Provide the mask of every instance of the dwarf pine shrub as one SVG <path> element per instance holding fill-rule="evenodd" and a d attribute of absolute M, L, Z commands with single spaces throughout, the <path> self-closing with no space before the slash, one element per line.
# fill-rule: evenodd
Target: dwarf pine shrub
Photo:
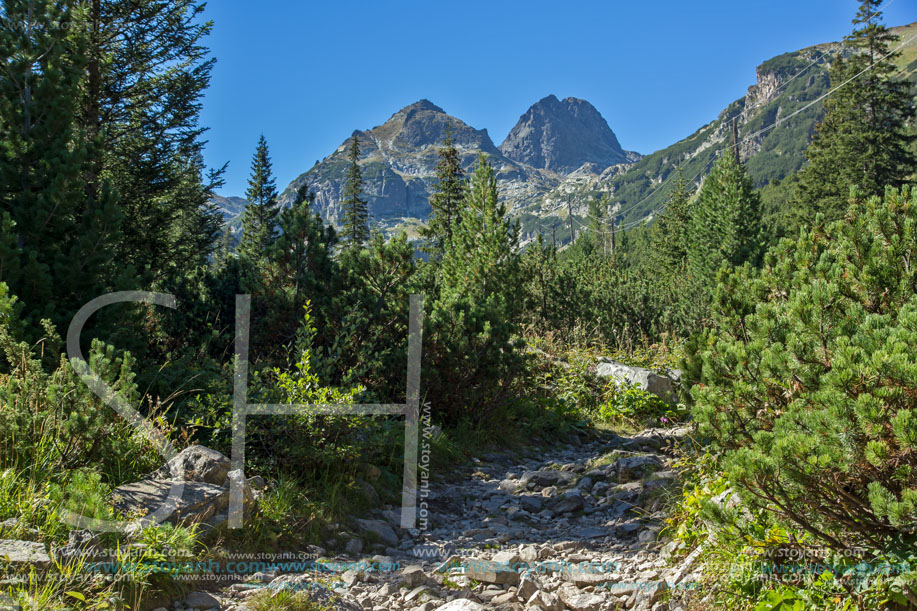
<path fill-rule="evenodd" d="M 747 504 L 774 511 L 834 548 L 860 544 L 875 550 L 911 545 L 917 530 L 917 249 L 917 195 L 906 188 L 864 201 L 854 193 L 845 219 L 824 228 L 820 222 L 794 240 L 784 240 L 768 256 L 760 273 L 746 267 L 720 271 L 713 329 L 703 334 L 693 346 L 687 369 L 698 377 L 692 391 L 696 420 L 722 454 L 729 478 Z"/>

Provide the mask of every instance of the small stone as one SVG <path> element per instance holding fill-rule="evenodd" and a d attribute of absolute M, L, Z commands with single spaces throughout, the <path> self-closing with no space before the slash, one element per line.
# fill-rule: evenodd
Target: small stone
<path fill-rule="evenodd" d="M 569 610 L 574 611 L 598 611 L 603 604 L 603 598 L 597 595 L 591 593 L 583 592 L 571 584 L 565 584 L 558 589 L 559 597 Z"/>
<path fill-rule="evenodd" d="M 497 605 L 501 605 L 511 603 L 516 600 L 516 595 L 512 592 L 504 592 L 492 598 L 489 602 L 491 606 Z"/>
<path fill-rule="evenodd" d="M 419 585 L 407 594 L 405 595 L 404 600 L 405 602 L 409 602 L 413 600 L 425 592 L 429 592 L 430 590 L 429 586 L 423 585 Z"/>
<path fill-rule="evenodd" d="M 516 492 L 519 488 L 520 484 L 519 480 L 513 479 L 505 479 L 499 484 L 498 488 L 503 491 L 511 494 Z"/>
<path fill-rule="evenodd" d="M 583 498 L 578 494 L 573 494 L 571 495 L 567 495 L 551 508 L 556 514 L 572 513 L 581 510 L 585 505 Z"/>
<path fill-rule="evenodd" d="M 520 558 L 523 562 L 530 563 L 535 562 L 538 558 L 538 550 L 533 546 L 523 546 L 519 553 Z"/>
<path fill-rule="evenodd" d="M 500 551 L 492 557 L 493 562 L 507 565 L 511 568 L 522 559 L 520 557 L 517 553 L 510 551 Z"/>
<path fill-rule="evenodd" d="M 357 538 L 352 538 L 347 541 L 345 546 L 345 550 L 348 554 L 353 555 L 357 555 L 361 553 L 363 548 L 363 543 L 361 539 Z"/>
<path fill-rule="evenodd" d="M 546 611 L 563 611 L 564 606 L 554 594 L 543 591 L 536 592 L 528 599 L 527 604 L 529 608 L 542 609 Z"/>
<path fill-rule="evenodd" d="M 47 566 L 51 561 L 44 544 L 35 542 L 16 540 L 0 540 L 0 562 L 6 561 L 15 564 L 22 564 L 26 563 L 41 566 Z"/>
<path fill-rule="evenodd" d="M 346 571 L 341 575 L 340 580 L 348 587 L 352 587 L 356 583 L 361 582 L 361 575 L 358 571 L 350 569 Z"/>
<path fill-rule="evenodd" d="M 412 565 L 404 568 L 401 573 L 401 581 L 409 588 L 414 588 L 424 583 L 426 576 L 422 567 L 417 565 Z"/>
<path fill-rule="evenodd" d="M 541 511 L 544 505 L 543 497 L 540 497 L 532 495 L 526 495 L 519 497 L 519 503 L 521 508 L 533 514 Z"/>
<path fill-rule="evenodd" d="M 181 451 L 154 473 L 152 479 L 181 480 L 214 484 L 220 486 L 226 485 L 227 476 L 231 468 L 231 462 L 226 456 L 216 450 L 198 445 L 193 445 Z"/>
<path fill-rule="evenodd" d="M 219 609 L 221 605 L 219 599 L 204 591 L 196 591 L 189 594 L 182 603 L 186 608 L 195 609 Z"/>
<path fill-rule="evenodd" d="M 363 532 L 368 533 L 373 535 L 386 545 L 394 547 L 398 545 L 398 537 L 393 529 L 387 523 L 380 520 L 362 519 L 358 519 L 356 522 Z"/>
<path fill-rule="evenodd" d="M 471 579 L 484 583 L 502 585 L 515 585 L 519 580 L 519 574 L 514 570 L 502 563 L 482 560 L 471 560 L 466 562 L 465 569 L 465 576 Z"/>
<path fill-rule="evenodd" d="M 438 608 L 438 611 L 484 611 L 485 607 L 482 605 L 469 599 L 463 598 L 451 601 Z"/>
<path fill-rule="evenodd" d="M 541 584 L 530 574 L 527 572 L 521 576 L 517 591 L 519 597 L 526 601 L 530 599 L 534 593 L 542 589 Z"/>

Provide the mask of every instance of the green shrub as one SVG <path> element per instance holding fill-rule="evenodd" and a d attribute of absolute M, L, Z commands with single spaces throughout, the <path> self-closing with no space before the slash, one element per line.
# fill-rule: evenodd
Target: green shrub
<path fill-rule="evenodd" d="M 772 252 L 760 274 L 745 268 L 720 272 L 715 309 L 715 327 L 696 342 L 688 371 L 700 372 L 692 391 L 695 417 L 722 455 L 728 476 L 748 505 L 768 510 L 836 549 L 857 544 L 876 551 L 912 548 L 917 529 L 917 354 L 917 197 L 907 189 L 864 201 L 855 196 L 844 221 L 802 232 L 796 241 L 785 240 Z"/>
<path fill-rule="evenodd" d="M 160 464 L 161 458 L 146 438 L 85 385 L 63 355 L 49 374 L 46 370 L 46 362 L 54 363 L 47 355 L 57 354 L 61 343 L 50 324 L 45 320 L 46 338 L 33 347 L 16 339 L 10 331 L 16 324 L 0 322 L 0 346 L 9 368 L 6 374 L 0 373 L 0 468 L 28 469 L 33 476 L 55 481 L 65 472 L 75 469 L 92 467 L 115 485 L 138 478 Z M 139 407 L 140 399 L 132 369 L 135 362 L 129 353 L 117 356 L 113 347 L 94 340 L 88 354 L 89 367 L 131 406 Z M 162 418 L 154 418 L 154 424 L 167 429 Z"/>
<path fill-rule="evenodd" d="M 664 401 L 657 396 L 641 389 L 635 385 L 627 384 L 617 387 L 611 384 L 602 403 L 597 407 L 597 416 L 600 421 L 612 423 L 627 423 L 637 426 L 661 425 L 666 426 L 684 419 L 684 406 L 674 406 Z"/>

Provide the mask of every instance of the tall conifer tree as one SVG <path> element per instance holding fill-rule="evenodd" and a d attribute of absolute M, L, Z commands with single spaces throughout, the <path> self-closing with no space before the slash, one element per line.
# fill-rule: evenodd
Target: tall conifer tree
<path fill-rule="evenodd" d="M 240 256 L 257 270 L 263 270 L 269 259 L 269 249 L 277 234 L 277 225 L 280 208 L 277 199 L 277 191 L 267 142 L 263 135 L 259 139 L 251 164 L 251 172 L 245 196 L 248 202 L 243 213 L 242 226 L 242 235 L 239 248 Z"/>
<path fill-rule="evenodd" d="M 361 171 L 359 164 L 360 150 L 356 132 L 352 138 L 348 158 L 350 162 L 350 166 L 347 172 L 346 181 L 343 193 L 344 197 L 343 206 L 343 227 L 342 234 L 348 249 L 359 250 L 363 248 L 369 240 L 368 211 L 367 202 L 362 198 L 363 188 L 363 183 Z"/>
<path fill-rule="evenodd" d="M 737 266 L 747 262 L 757 264 L 761 254 L 760 199 L 744 167 L 731 150 L 723 152 L 705 181 L 692 211 L 691 227 L 687 251 L 689 269 L 695 279 L 712 288 L 715 283 L 716 273 L 722 263 Z"/>
<path fill-rule="evenodd" d="M 188 268 L 205 263 L 219 238 L 219 216 L 209 201 L 214 184 L 207 175 L 203 161 L 204 129 L 199 123 L 202 96 L 208 85 L 214 61 L 203 41 L 212 29 L 212 23 L 202 18 L 205 5 L 197 0 L 90 0 L 84 3 L 88 36 L 81 108 L 76 112 L 92 154 L 84 165 L 84 181 L 90 197 L 99 198 L 106 178 L 116 193 L 124 220 L 116 248 L 118 260 L 135 268 L 137 286 L 169 285 L 188 272 Z"/>
<path fill-rule="evenodd" d="M 95 192 L 86 193 L 81 175 L 90 153 L 75 122 L 87 42 L 84 14 L 60 3 L 47 0 L 11 0 L 4 3 L 0 39 L 0 52 L 4 59 L 4 71 L 0 72 L 0 214 L 3 231 L 0 249 L 0 282 L 5 282 L 24 306 L 23 314 L 33 331 L 39 332 L 38 321 L 47 317 L 62 327 L 84 302 L 118 286 L 127 269 L 112 264 L 121 217 L 105 180 Z"/>
<path fill-rule="evenodd" d="M 447 128 L 442 147 L 439 152 L 439 161 L 436 167 L 437 184 L 430 198 L 431 213 L 426 225 L 422 230 L 422 235 L 428 242 L 425 250 L 435 258 L 441 258 L 447 243 L 451 240 L 454 224 L 457 220 L 466 191 L 466 184 L 460 155 L 455 145 L 451 130 Z"/>
<path fill-rule="evenodd" d="M 836 56 L 830 72 L 831 86 L 840 88 L 825 100 L 825 114 L 806 153 L 809 163 L 800 173 L 800 180 L 795 197 L 800 216 L 799 222 L 811 222 L 817 213 L 825 213 L 828 220 L 839 218 L 847 208 L 851 186 L 858 186 L 864 195 L 882 195 L 886 186 L 898 187 L 905 183 L 915 166 L 915 159 L 909 147 L 913 137 L 907 133 L 907 122 L 915 116 L 914 100 L 909 81 L 894 78 L 896 53 L 888 54 L 898 37 L 891 34 L 881 22 L 881 0 L 863 0 L 853 22 L 856 28 L 844 41 L 850 56 Z"/>
<path fill-rule="evenodd" d="M 651 228 L 652 251 L 651 256 L 658 266 L 670 273 L 684 273 L 687 263 L 687 245 L 692 230 L 691 209 L 691 199 L 693 192 L 679 168 L 674 186 L 667 199 L 665 209 Z"/>

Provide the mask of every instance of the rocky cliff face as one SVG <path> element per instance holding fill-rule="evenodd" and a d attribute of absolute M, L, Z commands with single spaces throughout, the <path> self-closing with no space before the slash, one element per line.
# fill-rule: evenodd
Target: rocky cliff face
<path fill-rule="evenodd" d="M 436 181 L 435 172 L 439 150 L 448 128 L 451 132 L 467 172 L 471 172 L 480 152 L 486 153 L 497 172 L 501 193 L 511 208 L 518 207 L 548 191 L 560 181 L 552 173 L 529 167 L 505 157 L 495 145 L 485 129 L 475 129 L 427 100 L 422 100 L 398 111 L 385 123 L 366 131 L 354 131 L 361 148 L 360 164 L 364 181 L 364 195 L 368 201 L 371 221 L 385 231 L 411 219 L 425 219 L 430 210 L 428 200 Z M 349 138 L 331 154 L 311 169 L 294 180 L 281 196 L 282 204 L 288 205 L 299 187 L 306 183 L 316 195 L 315 208 L 324 218 L 333 222 L 340 218 L 346 172 Z"/>
<path fill-rule="evenodd" d="M 521 117 L 500 147 L 500 151 L 508 158 L 535 168 L 544 169 L 566 175 L 589 163 L 602 169 L 619 164 L 634 161 L 640 156 L 623 150 L 615 135 L 599 112 L 587 101 L 570 97 L 560 101 L 553 95 L 549 95 L 530 107 Z"/>

